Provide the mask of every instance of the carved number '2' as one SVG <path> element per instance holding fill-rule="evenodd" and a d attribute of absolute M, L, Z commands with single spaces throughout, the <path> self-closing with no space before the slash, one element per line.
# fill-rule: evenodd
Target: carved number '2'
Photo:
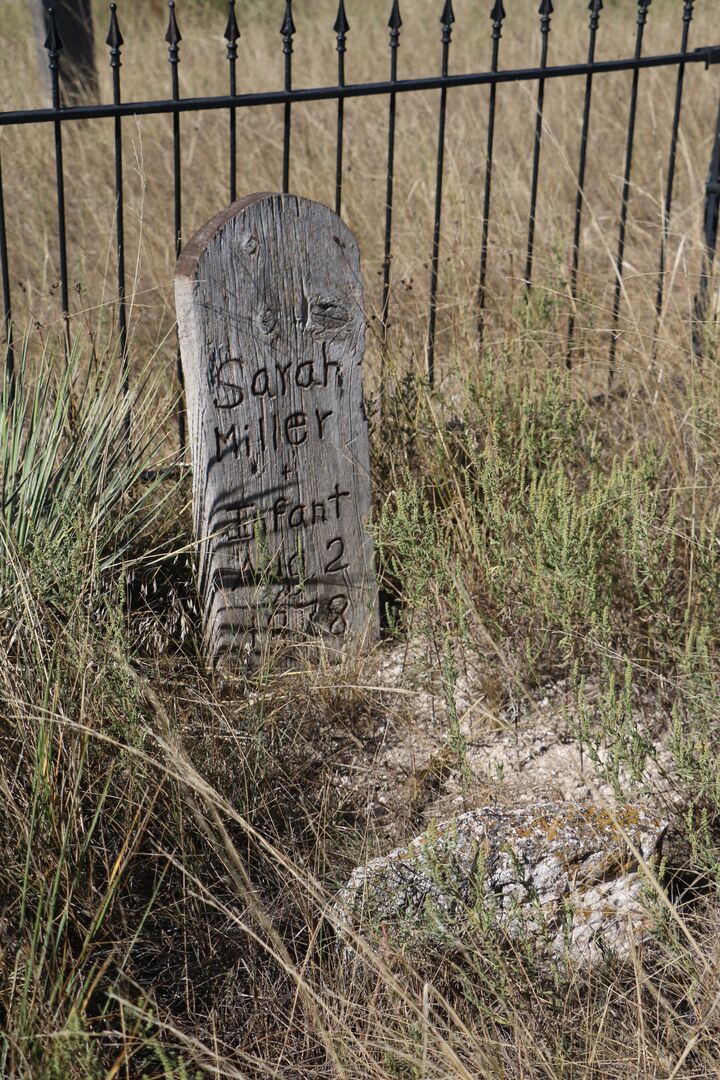
<path fill-rule="evenodd" d="M 348 567 L 349 564 L 340 562 L 344 553 L 344 542 L 342 538 L 338 537 L 332 539 L 327 542 L 326 547 L 328 554 L 332 556 L 325 566 L 325 573 L 333 573 L 340 572 Z M 333 550 L 334 547 L 339 548 L 333 556 Z"/>

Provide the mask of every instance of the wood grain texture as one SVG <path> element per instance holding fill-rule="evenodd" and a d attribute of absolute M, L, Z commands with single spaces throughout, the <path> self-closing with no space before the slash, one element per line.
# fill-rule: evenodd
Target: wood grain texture
<path fill-rule="evenodd" d="M 208 653 L 214 663 L 230 655 L 252 662 L 269 638 L 281 637 L 299 646 L 323 640 L 334 645 L 365 644 L 377 636 L 377 589 L 372 564 L 372 544 L 367 528 L 370 512 L 369 446 L 361 377 L 365 327 L 359 251 L 351 232 L 329 208 L 294 196 L 263 193 L 240 200 L 210 222 L 188 243 L 176 267 L 176 306 L 190 430 L 195 528 L 199 546 L 198 567 Z"/>

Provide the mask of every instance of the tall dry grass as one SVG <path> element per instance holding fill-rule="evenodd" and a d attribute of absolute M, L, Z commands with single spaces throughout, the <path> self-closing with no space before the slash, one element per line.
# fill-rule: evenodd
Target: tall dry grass
<path fill-rule="evenodd" d="M 437 93 L 399 99 L 392 309 L 392 386 L 372 446 L 378 556 L 398 653 L 420 654 L 422 671 L 383 683 L 377 655 L 220 682 L 203 666 L 195 608 L 186 478 L 147 489 L 141 452 L 119 472 L 126 408 L 117 378 L 111 122 L 85 123 L 65 134 L 74 338 L 79 341 L 69 370 L 61 353 L 51 131 L 25 129 L 1 134 L 18 337 L 28 333 L 16 404 L 2 395 L 0 642 L 0 1074 L 37 1080 L 155 1077 L 541 1078 L 711 1077 L 718 1057 L 717 898 L 719 874 L 717 741 L 720 562 L 718 558 L 720 397 L 713 337 L 703 367 L 689 364 L 689 307 L 699 265 L 702 193 L 715 109 L 714 77 L 697 65 L 687 71 L 665 317 L 654 342 L 653 304 L 674 81 L 659 70 L 642 74 L 618 379 L 627 396 L 601 406 L 587 398 L 604 386 L 629 76 L 597 79 L 590 150 L 576 363 L 570 379 L 554 378 L 564 359 L 568 260 L 583 87 L 577 79 L 548 84 L 533 302 L 525 306 L 521 280 L 528 211 L 534 87 L 499 89 L 487 354 L 478 359 L 474 332 L 488 90 L 450 94 L 438 346 L 439 391 L 405 375 L 422 370 L 434 193 Z M 512 709 L 532 715 L 545 688 L 563 678 L 577 700 L 564 738 L 580 741 L 619 796 L 649 800 L 671 816 L 674 871 L 647 880 L 656 933 L 629 961 L 612 957 L 595 972 L 537 969 L 532 942 L 506 942 L 471 911 L 465 937 L 435 940 L 418 958 L 369 928 L 351 962 L 337 951 L 328 917 L 333 892 L 356 862 L 387 848 L 389 834 L 420 828 L 426 791 L 446 776 L 411 774 L 396 823 L 376 818 L 372 749 L 395 733 L 412 739 L 420 695 L 431 695 L 452 776 L 474 797 L 454 696 L 453 662 L 464 657 L 475 673 L 478 707 L 490 731 L 506 726 Z M 171 132 L 168 117 L 125 121 L 131 347 L 136 391 L 153 370 L 152 392 L 131 403 L 148 455 L 169 428 L 174 363 Z M 348 103 L 344 208 L 363 251 L 368 317 L 377 319 L 381 293 L 387 102 Z M 187 237 L 227 199 L 226 117 L 183 116 L 184 222 Z M 124 0 L 124 96 L 163 96 L 169 88 L 162 2 Z M 183 93 L 223 92 L 222 5 L 180 0 Z M 293 190 L 333 202 L 334 108 L 318 105 L 293 109 Z M 25 4 L 4 0 L 0 25 L 0 83 L 6 108 L 39 102 Z M 239 115 L 240 191 L 278 188 L 283 119 L 267 108 Z M 281 85 L 280 10 L 242 3 L 241 86 Z M 300 85 L 334 78 L 333 3 L 296 3 L 296 79 Z M 388 70 L 384 4 L 349 4 L 348 79 L 383 78 Z M 400 72 L 423 74 L 439 66 L 438 7 L 418 0 L 405 5 Z M 452 68 L 483 66 L 489 57 L 489 18 L 468 0 L 457 0 Z M 673 770 L 664 793 L 653 790 L 646 767 L 659 750 L 638 731 L 634 709 L 648 695 L 662 717 Z M 529 1 L 510 10 L 503 36 L 503 64 L 523 65 L 538 57 L 537 17 Z M 584 5 L 557 5 L 551 40 L 552 59 L 583 59 L 587 17 Z M 599 56 L 630 52 L 635 6 L 622 0 L 603 10 Z M 679 4 L 653 0 L 647 50 L 672 50 L 680 39 Z M 713 8 L 699 3 L 690 45 L 714 40 Z M 378 393 L 379 353 L 370 336 L 369 391 Z"/>
<path fill-rule="evenodd" d="M 641 74 L 618 366 L 630 378 L 645 375 L 647 353 L 657 350 L 661 369 L 684 364 L 689 348 L 688 315 L 700 265 L 702 206 L 717 96 L 713 76 L 696 63 L 686 70 L 664 316 L 654 345 L 654 302 L 676 72 L 657 69 Z M 131 343 L 135 364 L 154 351 L 170 373 L 173 360 L 173 227 L 171 118 L 145 117 L 124 121 Z M 463 355 L 473 358 L 489 88 L 455 90 L 449 96 L 438 329 L 439 375 L 450 383 Z M 595 79 L 582 243 L 579 326 L 575 365 L 582 384 L 603 381 L 612 295 L 631 75 L 623 73 Z M 433 219 L 438 93 L 402 95 L 398 105 L 391 341 L 406 367 L 420 368 L 426 331 Z M 65 126 L 72 331 L 91 337 L 100 353 L 112 347 L 115 323 L 113 150 L 110 120 Z M 2 131 L 16 324 L 41 339 L 59 328 L 58 270 L 52 129 L 48 126 Z M 584 79 L 571 77 L 547 83 L 535 264 L 536 305 L 553 315 L 536 334 L 538 350 L 553 365 L 563 350 Z M 522 279 L 528 218 L 536 86 L 522 82 L 499 87 L 489 270 L 489 347 L 522 328 L 528 320 Z M 347 102 L 343 214 L 361 242 L 369 324 L 376 327 L 381 301 L 386 160 L 387 100 L 376 98 Z M 183 236 L 187 240 L 228 198 L 227 117 L 219 112 L 183 116 Z M 170 94 L 163 2 L 121 3 L 119 13 L 125 40 L 122 73 L 124 98 L 141 100 Z M 180 89 L 187 96 L 225 93 L 224 5 L 187 0 L 177 7 L 182 31 Z M 291 190 L 333 204 L 335 105 L 328 102 L 294 107 Z M 252 3 L 238 8 L 242 32 L 238 63 L 240 90 L 273 89 L 282 86 L 281 8 Z M 241 110 L 238 122 L 239 192 L 277 189 L 281 178 L 282 108 Z M 0 30 L 0 84 L 6 109 L 40 104 L 35 52 L 25 3 L 6 0 Z M 333 83 L 336 69 L 332 0 L 317 0 L 297 7 L 293 78 L 297 86 Z M 381 80 L 388 76 L 387 5 L 374 1 L 351 7 L 347 60 L 347 81 Z M 399 74 L 405 77 L 439 71 L 440 28 L 433 0 L 417 0 L 403 10 Z M 451 55 L 451 71 L 483 69 L 490 61 L 490 19 L 472 0 L 458 0 Z M 529 0 L 508 12 L 501 44 L 502 67 L 521 67 L 539 62 L 539 20 Z M 549 63 L 585 60 L 588 13 L 579 5 L 560 5 L 552 20 Z M 637 7 L 625 0 L 605 6 L 598 36 L 598 60 L 632 54 Z M 646 52 L 672 52 L 680 46 L 681 4 L 657 0 L 650 10 L 645 39 Z M 712 4 L 697 4 L 690 47 L 714 41 Z M 102 100 L 111 100 L 110 72 L 99 47 Z M 96 34 L 101 43 L 108 12 L 96 4 Z M 369 366 L 373 387 L 379 378 L 378 349 L 372 348 Z"/>

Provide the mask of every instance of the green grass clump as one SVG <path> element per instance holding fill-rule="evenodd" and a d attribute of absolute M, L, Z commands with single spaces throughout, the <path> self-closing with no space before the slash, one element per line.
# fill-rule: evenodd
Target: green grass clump
<path fill-rule="evenodd" d="M 643 398 L 609 409 L 582 401 L 569 379 L 552 373 L 535 384 L 518 384 L 507 368 L 488 362 L 469 389 L 469 399 L 460 417 L 449 423 L 435 398 L 427 397 L 417 419 L 425 433 L 420 455 L 415 445 L 404 466 L 395 466 L 394 482 L 378 517 L 377 533 L 387 572 L 406 603 L 409 621 L 428 608 L 434 620 L 440 608 L 468 629 L 475 620 L 510 649 L 523 668 L 523 679 L 537 682 L 567 674 L 578 664 L 586 671 L 603 671 L 616 658 L 630 657 L 649 674 L 668 676 L 683 669 L 700 639 L 714 655 L 719 640 L 717 512 L 714 490 L 690 483 L 657 437 L 620 439 L 611 427 L 616 419 L 627 428 L 634 423 L 630 408 L 645 409 Z M 701 460 L 714 436 L 696 437 L 689 453 Z"/>

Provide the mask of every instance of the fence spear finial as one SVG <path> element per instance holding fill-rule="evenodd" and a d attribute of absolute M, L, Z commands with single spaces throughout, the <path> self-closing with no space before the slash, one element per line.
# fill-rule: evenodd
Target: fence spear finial
<path fill-rule="evenodd" d="M 182 39 L 175 12 L 175 0 L 169 0 L 169 14 L 168 27 L 166 32 L 165 39 L 169 46 L 171 53 L 174 49 L 176 53 L 179 45 Z"/>
<path fill-rule="evenodd" d="M 504 8 L 502 0 L 496 0 L 490 14 L 490 17 L 494 24 L 498 26 L 502 23 L 506 16 L 506 12 Z"/>
<path fill-rule="evenodd" d="M 392 8 L 388 23 L 389 27 L 393 33 L 398 33 L 402 25 L 402 20 L 398 0 L 393 0 Z"/>
<path fill-rule="evenodd" d="M 228 43 L 228 54 L 230 57 L 230 51 L 234 49 L 238 40 L 241 36 L 239 27 L 237 21 L 235 7 L 235 0 L 228 0 L 228 18 L 226 27 L 224 33 L 224 38 Z"/>
<path fill-rule="evenodd" d="M 443 11 L 440 20 L 442 24 L 447 30 L 451 27 L 455 20 L 452 4 L 452 0 L 445 0 Z"/>
<path fill-rule="evenodd" d="M 551 17 L 554 10 L 552 0 L 541 0 L 538 10 L 538 13 L 541 17 L 541 21 L 540 28 L 543 35 L 548 36 L 550 29 Z"/>
<path fill-rule="evenodd" d="M 124 43 L 123 37 L 121 33 L 117 16 L 117 3 L 110 3 L 110 22 L 108 34 L 106 40 L 106 45 L 111 49 L 111 64 L 114 59 L 119 59 L 119 52 Z"/>
<path fill-rule="evenodd" d="M 63 48 L 63 43 L 57 28 L 55 13 L 54 8 L 48 8 L 46 14 L 46 21 L 47 33 L 44 46 L 48 52 L 50 61 L 50 67 L 53 68 L 53 62 L 57 63 L 58 54 Z"/>
<path fill-rule="evenodd" d="M 603 0 L 589 0 L 588 9 L 590 12 L 590 23 L 589 23 L 591 31 L 598 31 L 600 13 L 603 9 Z"/>
<path fill-rule="evenodd" d="M 350 29 L 346 14 L 344 0 L 339 0 L 339 3 L 337 15 L 333 29 L 337 36 L 339 41 L 344 38 Z"/>
<path fill-rule="evenodd" d="M 286 52 L 289 45 L 291 48 L 291 37 L 295 34 L 296 30 L 292 14 L 292 0 L 286 0 L 285 12 L 282 24 L 279 31 L 285 40 Z"/>

